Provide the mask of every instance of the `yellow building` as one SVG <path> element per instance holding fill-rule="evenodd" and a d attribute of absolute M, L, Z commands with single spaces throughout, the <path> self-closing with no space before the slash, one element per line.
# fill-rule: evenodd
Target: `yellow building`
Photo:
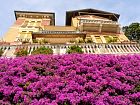
<path fill-rule="evenodd" d="M 35 32 L 39 32 L 40 28 L 41 30 L 43 29 L 44 31 L 44 27 L 47 26 L 55 26 L 55 13 L 47 12 L 37 12 L 21 11 L 15 11 L 15 16 L 16 20 L 14 24 L 10 27 L 4 38 L 6 42 L 15 42 L 27 40 L 32 41 L 32 33 Z"/>
<path fill-rule="evenodd" d="M 16 19 L 15 23 L 9 29 L 4 38 L 5 42 L 28 42 L 33 43 L 39 40 L 45 40 L 49 43 L 63 43 L 76 42 L 77 39 L 78 41 L 78 38 L 83 38 L 83 42 L 87 42 L 89 40 L 94 43 L 107 43 L 114 42 L 116 43 L 129 42 L 128 38 L 121 32 L 121 28 L 119 22 L 118 24 L 119 15 L 114 13 L 107 12 L 93 9 L 81 9 L 83 10 L 67 11 L 66 14 L 66 26 L 55 26 L 55 13 L 47 12 L 40 12 L 20 11 L 15 11 L 15 15 Z"/>
<path fill-rule="evenodd" d="M 83 9 L 81 10 L 67 11 L 66 14 L 66 25 L 64 26 L 55 26 L 55 13 L 49 12 L 42 12 L 20 11 L 15 11 L 15 16 L 16 20 L 13 25 L 9 28 L 8 32 L 6 33 L 3 40 L 11 44 L 10 45 L 0 44 L 0 49 L 4 50 L 2 57 L 15 57 L 14 52 L 18 49 L 23 48 L 28 50 L 29 56 L 33 50 L 38 48 L 43 45 L 43 46 L 51 48 L 53 50 L 53 54 L 66 54 L 66 51 L 70 46 L 77 45 L 81 47 L 83 52 L 85 53 L 92 54 L 139 54 L 140 52 L 140 45 L 137 43 L 131 43 L 121 30 L 121 26 L 118 22 L 120 14 L 112 13 L 104 11 L 92 9 Z"/>

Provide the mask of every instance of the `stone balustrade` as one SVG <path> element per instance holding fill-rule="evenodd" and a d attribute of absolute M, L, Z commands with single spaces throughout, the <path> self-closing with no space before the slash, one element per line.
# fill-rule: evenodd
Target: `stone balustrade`
<path fill-rule="evenodd" d="M 4 52 L 2 56 L 3 57 L 15 57 L 14 53 L 17 48 L 26 48 L 28 50 L 29 56 L 33 50 L 38 48 L 42 46 L 48 47 L 53 49 L 54 55 L 58 54 L 63 55 L 61 54 L 66 54 L 66 50 L 71 46 L 76 45 L 80 46 L 84 52 L 84 53 L 91 54 L 121 54 L 119 55 L 124 54 L 140 54 L 140 44 L 133 43 L 129 44 L 131 43 L 113 43 L 109 44 L 97 43 L 94 43 L 90 44 L 46 44 L 42 45 L 38 44 L 18 45 L 1 45 L 0 47 Z"/>

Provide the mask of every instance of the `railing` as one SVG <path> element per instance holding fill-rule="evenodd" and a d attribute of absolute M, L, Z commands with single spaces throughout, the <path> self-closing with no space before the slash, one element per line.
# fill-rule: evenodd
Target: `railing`
<path fill-rule="evenodd" d="M 26 27 L 24 28 L 20 27 L 19 30 L 19 32 L 24 32 L 22 31 L 30 32 L 28 31 L 37 32 L 40 30 L 38 27 L 32 27 L 30 28 Z"/>
<path fill-rule="evenodd" d="M 118 22 L 112 21 L 99 20 L 84 20 L 84 19 L 79 22 L 81 23 L 96 23 L 109 24 L 118 24 Z"/>
<path fill-rule="evenodd" d="M 85 34 L 85 33 L 77 31 L 52 31 L 42 30 L 44 31 L 34 32 L 32 33 L 34 34 Z"/>
<path fill-rule="evenodd" d="M 47 48 L 52 48 L 55 55 L 56 54 L 66 54 L 66 50 L 71 46 L 76 45 L 80 46 L 84 52 L 84 53 L 91 54 L 140 54 L 140 44 L 133 43 L 129 44 L 131 43 L 113 43 L 109 44 L 103 43 L 94 43 L 90 44 L 43 44 L 45 45 L 36 44 L 20 45 L 6 45 L 0 46 L 0 49 L 4 50 L 3 57 L 15 57 L 14 53 L 15 49 L 20 48 L 25 48 L 27 49 L 29 54 L 31 54 L 31 51 L 33 51 L 33 49 L 36 49 L 42 46 L 49 47 Z"/>

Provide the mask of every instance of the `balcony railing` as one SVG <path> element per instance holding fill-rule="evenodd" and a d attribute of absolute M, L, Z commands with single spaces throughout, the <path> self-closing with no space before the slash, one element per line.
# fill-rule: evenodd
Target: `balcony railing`
<path fill-rule="evenodd" d="M 118 22 L 112 21 L 99 20 L 86 20 L 82 19 L 84 20 L 80 20 L 80 23 L 98 23 L 101 24 L 99 23 L 104 24 L 118 24 Z"/>
<path fill-rule="evenodd" d="M 34 50 L 32 49 L 36 49 L 42 46 L 48 47 L 53 49 L 54 54 L 66 54 L 66 50 L 71 46 L 76 45 L 80 46 L 84 52 L 84 53 L 91 54 L 117 54 L 115 55 L 121 54 L 119 55 L 124 54 L 140 54 L 140 44 L 133 43 L 129 44 L 131 43 L 115 43 L 109 44 L 97 43 L 99 44 L 95 43 L 91 43 L 93 44 L 48 44 L 42 45 L 36 44 L 20 45 L 3 45 L 3 46 L 1 45 L 0 47 L 4 52 L 2 57 L 15 57 L 14 53 L 16 48 L 24 48 L 28 49 L 29 56 L 32 53 L 30 52 Z"/>
<path fill-rule="evenodd" d="M 76 31 L 54 31 L 42 30 L 44 31 L 34 32 L 32 33 L 34 34 L 86 34 L 84 32 Z"/>

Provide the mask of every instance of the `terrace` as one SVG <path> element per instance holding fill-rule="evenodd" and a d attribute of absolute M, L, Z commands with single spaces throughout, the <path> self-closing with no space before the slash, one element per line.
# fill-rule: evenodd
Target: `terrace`
<path fill-rule="evenodd" d="M 129 44 L 131 43 L 112 43 L 108 44 L 100 43 L 94 43 L 90 44 L 46 44 L 40 45 L 40 44 L 18 45 L 6 45 L 0 46 L 0 50 L 1 48 L 4 52 L 2 56 L 3 57 L 15 57 L 14 53 L 16 49 L 21 48 L 26 48 L 28 50 L 29 56 L 33 50 L 38 48 L 42 46 L 49 47 L 47 48 L 52 48 L 52 49 L 54 53 L 52 54 L 57 55 L 66 54 L 67 47 L 68 49 L 70 46 L 77 45 L 81 47 L 84 53 L 91 54 L 120 54 L 118 55 L 127 54 L 140 54 L 140 44 L 133 43 Z"/>

